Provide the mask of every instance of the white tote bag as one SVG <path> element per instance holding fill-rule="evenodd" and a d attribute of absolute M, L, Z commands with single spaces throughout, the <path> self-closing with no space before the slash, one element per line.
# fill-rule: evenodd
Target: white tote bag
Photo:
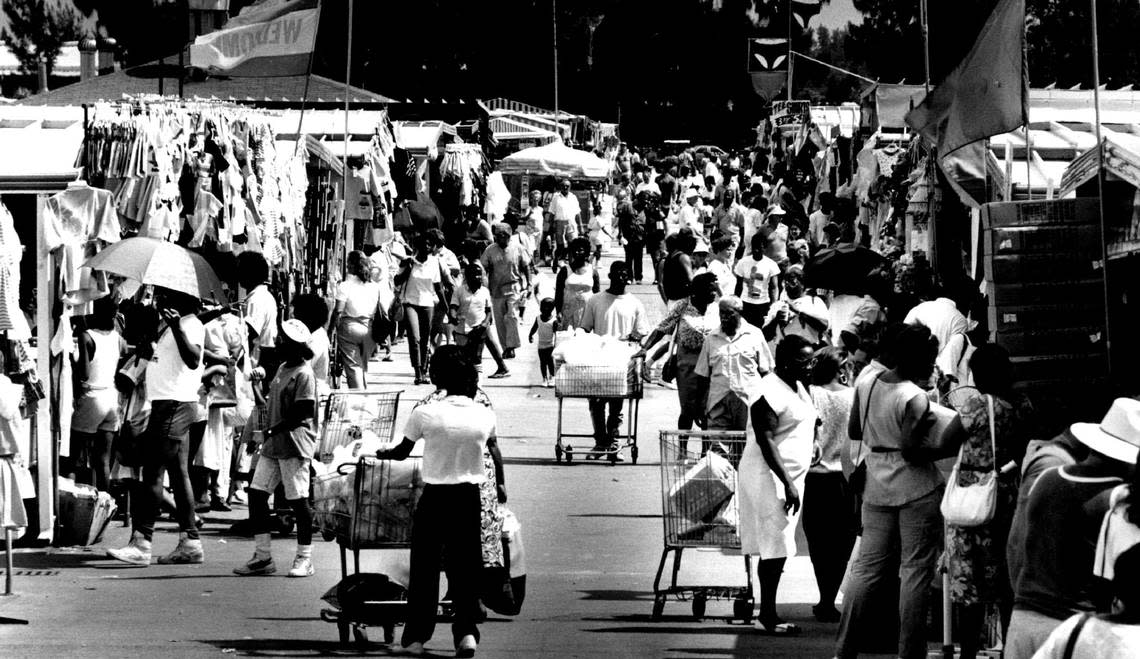
<path fill-rule="evenodd" d="M 988 523 L 993 517 L 996 505 L 998 471 L 993 398 L 987 394 L 990 435 L 994 458 L 994 469 L 983 476 L 977 483 L 966 486 L 959 485 L 958 478 L 965 444 L 960 449 L 958 458 L 950 474 L 941 504 L 941 512 L 947 524 L 962 527 L 974 527 Z"/>

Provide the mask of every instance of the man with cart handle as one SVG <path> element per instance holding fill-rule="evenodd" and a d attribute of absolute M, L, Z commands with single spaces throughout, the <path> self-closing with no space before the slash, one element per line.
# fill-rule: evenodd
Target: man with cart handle
<path fill-rule="evenodd" d="M 630 269 L 624 261 L 614 261 L 609 268 L 610 287 L 587 300 L 580 328 L 597 334 L 635 342 L 649 334 L 649 328 L 646 311 L 641 301 L 626 291 L 631 279 Z M 616 437 L 622 422 L 623 398 L 589 398 L 588 402 L 596 445 L 587 459 L 596 459 L 607 453 L 613 453 L 616 461 L 624 461 Z M 609 407 L 609 415 L 607 420 L 606 411 L 607 402 Z"/>

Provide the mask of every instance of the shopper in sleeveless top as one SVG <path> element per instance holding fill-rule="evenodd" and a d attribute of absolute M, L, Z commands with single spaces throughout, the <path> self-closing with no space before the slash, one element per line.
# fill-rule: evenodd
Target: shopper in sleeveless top
<path fill-rule="evenodd" d="M 864 442 L 867 469 L 862 512 L 863 531 L 860 551 L 852 569 L 850 586 L 845 594 L 836 653 L 839 659 L 858 656 L 858 632 L 871 607 L 877 589 L 897 567 L 900 578 L 899 608 L 900 616 L 898 655 L 901 659 L 921 659 L 926 657 L 925 623 L 930 588 L 941 546 L 942 520 L 939 508 L 943 479 L 933 461 L 924 457 L 920 445 L 929 405 L 926 393 L 917 383 L 929 381 L 939 346 L 926 327 L 909 327 L 900 334 L 895 345 L 896 367 L 862 383 L 856 390 L 848 430 L 851 440 Z"/>
<path fill-rule="evenodd" d="M 80 359 L 76 366 L 75 377 L 80 384 L 71 420 L 73 455 L 83 460 L 75 465 L 77 480 L 93 484 L 99 491 L 108 491 L 111 469 L 111 449 L 113 440 L 120 427 L 119 396 L 114 380 L 122 353 L 122 339 L 115 327 L 117 308 L 111 296 L 94 301 L 94 313 L 87 317 L 88 329 L 79 336 Z"/>

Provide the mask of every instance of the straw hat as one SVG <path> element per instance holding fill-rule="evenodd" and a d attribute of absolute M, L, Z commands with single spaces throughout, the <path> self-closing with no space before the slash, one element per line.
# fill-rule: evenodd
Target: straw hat
<path fill-rule="evenodd" d="M 1130 464 L 1135 463 L 1140 452 L 1140 401 L 1129 398 L 1118 398 L 1113 403 L 1110 409 L 1099 424 L 1087 423 L 1073 423 L 1070 428 L 1073 435 L 1082 443 L 1092 450 L 1118 461 Z"/>

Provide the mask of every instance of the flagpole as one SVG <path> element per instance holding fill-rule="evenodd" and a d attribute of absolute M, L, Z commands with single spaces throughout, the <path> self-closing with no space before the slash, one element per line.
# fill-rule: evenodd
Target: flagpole
<path fill-rule="evenodd" d="M 792 15 L 791 0 L 787 0 L 787 44 L 788 52 L 787 61 L 788 65 L 787 88 L 787 101 L 793 101 L 793 64 L 791 55 L 792 49 Z"/>
<path fill-rule="evenodd" d="M 1110 297 L 1108 287 L 1108 278 L 1107 231 L 1104 204 L 1104 175 L 1105 169 L 1104 146 L 1102 142 L 1100 103 L 1099 44 L 1098 33 L 1097 0 L 1090 0 L 1091 12 L 1093 80 L 1094 112 L 1094 128 L 1098 161 L 1097 176 L 1099 221 L 1101 236 L 1101 265 L 1104 284 L 1105 326 L 1105 341 L 1109 379 L 1112 375 L 1111 342 L 1109 315 L 1109 307 Z"/>
<path fill-rule="evenodd" d="M 1032 148 L 1031 125 L 1028 114 L 1028 101 L 1025 105 L 1026 111 L 1025 122 L 1026 150 L 1027 190 L 1027 199 L 1032 201 Z M 1022 35 L 1023 75 L 1027 76 L 1027 65 L 1028 61 L 1027 44 L 1027 26 L 1022 29 Z M 1043 177 L 1047 175 L 1042 170 L 1042 172 Z M 1028 88 L 1028 83 L 1024 86 Z"/>
<path fill-rule="evenodd" d="M 314 32 L 313 43 L 313 47 L 309 54 L 307 70 L 306 71 L 297 130 L 297 141 L 295 147 L 295 155 L 299 154 L 303 146 L 304 139 L 302 130 L 307 104 L 307 97 L 309 92 L 314 59 L 317 34 Z M 318 0 L 317 5 L 316 26 L 315 30 L 319 32 L 320 21 L 323 4 L 320 0 Z"/>
<path fill-rule="evenodd" d="M 920 19 L 924 50 L 925 91 L 928 95 L 930 91 L 931 77 L 929 38 L 928 13 L 927 0 L 920 0 Z"/>
<path fill-rule="evenodd" d="M 346 51 L 346 71 L 344 87 L 344 142 L 342 164 L 343 173 L 342 180 L 342 212 L 343 224 L 346 237 L 345 244 L 349 242 L 347 238 L 351 235 L 351 239 L 355 243 L 356 234 L 354 226 L 351 234 L 348 233 L 347 201 L 347 184 L 350 173 L 348 165 L 350 133 L 349 128 L 349 120 L 351 96 L 351 83 L 354 11 L 355 0 L 347 0 L 347 28 Z M 353 244 L 354 249 L 361 247 Z"/>
<path fill-rule="evenodd" d="M 559 91 L 558 43 L 557 42 L 558 37 L 557 22 L 557 0 L 552 0 L 551 4 L 552 8 L 552 39 L 553 71 L 554 77 L 553 81 L 554 105 L 554 113 L 555 131 L 561 140 L 560 126 Z"/>

